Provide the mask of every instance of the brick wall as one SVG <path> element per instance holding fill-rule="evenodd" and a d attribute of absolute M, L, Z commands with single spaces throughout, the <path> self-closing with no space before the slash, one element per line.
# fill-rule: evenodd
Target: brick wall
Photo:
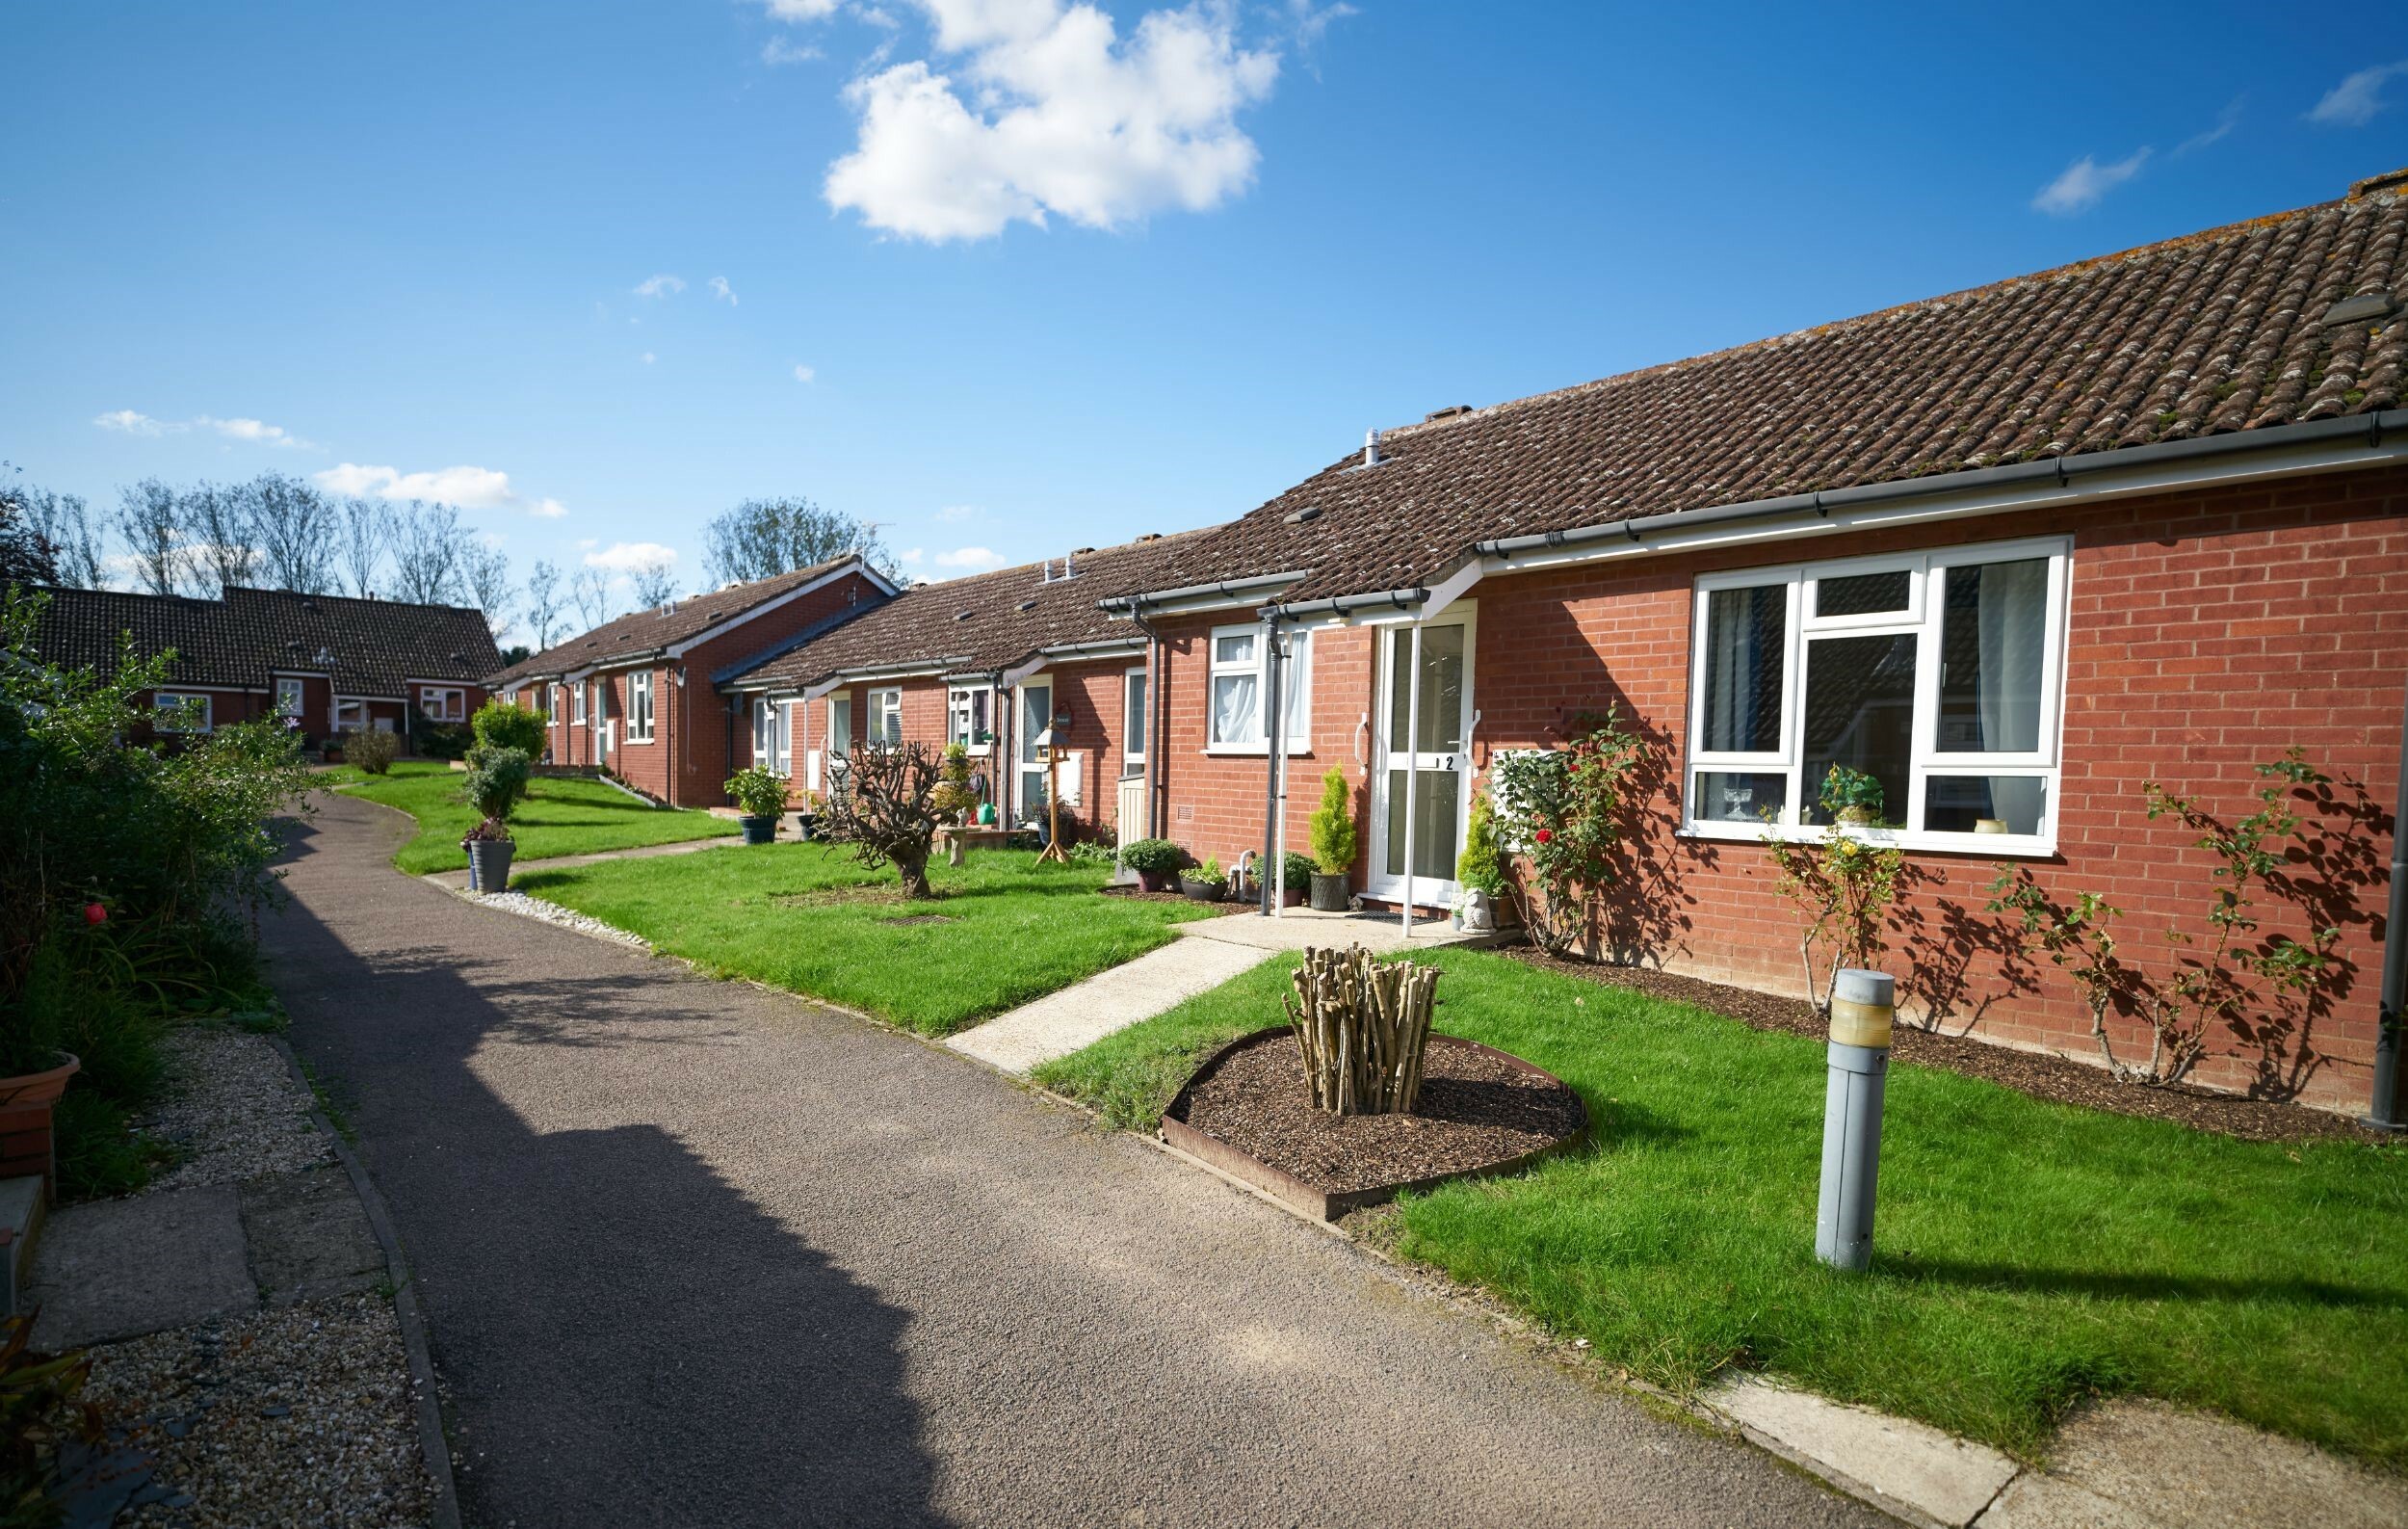
<path fill-rule="evenodd" d="M 1483 715 L 1474 761 L 1484 768 L 1493 750 L 1554 742 L 1567 717 L 1616 702 L 1653 737 L 1670 766 L 1622 894 L 1610 903 L 1605 943 L 1672 970 L 1776 991 L 1800 991 L 1795 911 L 1773 892 L 1774 877 L 1758 846 L 1673 836 L 1687 720 L 1692 578 L 1718 569 L 2050 534 L 2074 537 L 2057 857 L 2025 862 L 2053 893 L 2098 890 L 2123 909 L 2126 956 L 2161 969 L 2169 928 L 2205 933 L 2212 862 L 2178 822 L 2147 819 L 2141 786 L 2149 778 L 2193 794 L 2230 822 L 2255 808 L 2253 767 L 2296 743 L 2325 772 L 2368 793 L 2360 818 L 2335 817 L 2330 872 L 2304 866 L 2300 883 L 2311 900 L 2340 893 L 2316 918 L 2343 929 L 2330 1000 L 2288 1024 L 2219 1034 L 2197 1081 L 2363 1108 L 2372 1039 L 2401 710 L 2408 684 L 2408 471 L 2386 469 L 1817 540 L 1807 549 L 1765 545 L 1482 581 L 1476 700 Z M 1911 853 L 1909 887 L 1890 933 L 1903 1000 L 1950 1029 L 2003 1042 L 2095 1057 L 2087 1012 L 2054 969 L 2011 954 L 1999 918 L 1983 911 L 1995 856 Z M 2264 934 L 2306 935 L 2310 919 L 2295 903 L 2263 897 Z M 2109 1024 L 2120 1055 L 2145 1050 L 2145 1024 L 2127 1015 Z"/>

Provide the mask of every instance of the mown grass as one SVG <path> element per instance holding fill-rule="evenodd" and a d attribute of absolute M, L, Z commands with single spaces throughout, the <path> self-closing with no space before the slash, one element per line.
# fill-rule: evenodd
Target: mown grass
<path fill-rule="evenodd" d="M 510 824 L 520 861 L 730 835 L 741 831 L 736 823 L 701 811 L 653 807 L 595 779 L 572 778 L 537 778 Z M 459 838 L 479 821 L 474 809 L 460 798 L 460 776 L 439 761 L 397 761 L 387 777 L 370 777 L 351 766 L 323 773 L 316 783 L 399 808 L 418 821 L 418 832 L 396 854 L 395 865 L 411 875 L 461 869 L 468 863 Z"/>
<path fill-rule="evenodd" d="M 2252 1144 L 2040 1100 L 1945 1071 L 1895 1067 L 1889 1084 L 1873 1269 L 1860 1278 L 1826 1270 L 1812 1257 L 1825 1068 L 1820 1044 L 1626 990 L 1603 989 L 1479 952 L 1441 951 L 1439 1028 L 1528 1057 L 1578 1088 L 1597 1123 L 1596 1146 L 1511 1179 L 1450 1186 L 1401 1205 L 1402 1252 L 1492 1290 L 1653 1383 L 1696 1388 L 1729 1368 L 1764 1367 L 1829 1395 L 1902 1413 L 2032 1458 L 2065 1409 L 2091 1394 L 2133 1392 L 2204 1408 L 2396 1467 L 2408 1457 L 2408 1153 L 2352 1143 Z M 1278 1021 L 1276 962 L 1039 1070 L 1047 1085 L 1094 1101 L 1124 1123 L 1148 1127 L 1196 1059 L 1221 1041 Z"/>
<path fill-rule="evenodd" d="M 1102 897 L 1108 868 L 1039 865 L 1034 852 L 995 851 L 973 853 L 966 867 L 930 866 L 935 900 L 847 899 L 847 889 L 896 887 L 894 873 L 865 871 L 847 851 L 815 843 L 762 846 L 701 855 L 600 863 L 513 877 L 513 885 L 638 935 L 715 974 L 753 980 L 851 1007 L 929 1035 L 949 1033 L 1139 956 L 1174 938 L 1170 925 L 1206 914 L 1204 906 Z"/>

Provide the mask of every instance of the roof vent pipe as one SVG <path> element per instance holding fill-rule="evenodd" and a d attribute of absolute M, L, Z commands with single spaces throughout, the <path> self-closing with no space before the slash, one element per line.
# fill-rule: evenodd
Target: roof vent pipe
<path fill-rule="evenodd" d="M 1361 465 L 1367 468 L 1380 464 L 1379 446 L 1381 431 L 1375 427 L 1367 431 L 1363 457 Z"/>

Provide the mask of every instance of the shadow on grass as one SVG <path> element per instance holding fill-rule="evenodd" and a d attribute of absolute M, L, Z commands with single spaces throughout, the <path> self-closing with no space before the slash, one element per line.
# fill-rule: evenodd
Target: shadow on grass
<path fill-rule="evenodd" d="M 2408 1290 L 2358 1288 L 2316 1279 L 2237 1279 L 2141 1273 L 2038 1269 L 2001 1263 L 1924 1258 L 1876 1257 L 1876 1267 L 1895 1278 L 1995 1291 L 2053 1296 L 2073 1295 L 2111 1300 L 2219 1301 L 2237 1303 L 2278 1302 L 2291 1305 L 2376 1310 L 2408 1310 Z"/>

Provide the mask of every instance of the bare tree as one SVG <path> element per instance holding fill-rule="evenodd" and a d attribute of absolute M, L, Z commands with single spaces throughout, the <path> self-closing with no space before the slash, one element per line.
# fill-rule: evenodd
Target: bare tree
<path fill-rule="evenodd" d="M 888 577 L 896 576 L 893 556 L 877 536 L 875 525 L 822 508 L 807 498 L 748 499 L 713 520 L 706 529 L 706 573 L 715 584 L 769 577 L 858 553 Z"/>
<path fill-rule="evenodd" d="M 571 594 L 580 619 L 588 629 L 601 625 L 611 618 L 611 600 L 607 579 L 599 569 L 589 567 L 579 569 L 571 584 Z"/>
<path fill-rule="evenodd" d="M 472 544 L 463 551 L 461 579 L 472 605 L 482 612 L 489 627 L 497 636 L 509 628 L 511 619 L 509 607 L 511 594 L 509 559 L 497 548 Z"/>
<path fill-rule="evenodd" d="M 262 575 L 275 588 L 312 593 L 328 592 L 334 587 L 338 514 L 334 503 L 317 488 L 298 478 L 270 472 L 232 491 L 243 495 Z"/>
<path fill-rule="evenodd" d="M 14 489 L 0 487 L 0 496 L 13 497 L 33 539 L 48 549 L 53 563 L 52 582 L 72 588 L 96 589 L 103 587 L 106 573 L 100 532 L 83 496 L 60 493 L 30 485 Z"/>
<path fill-rule="evenodd" d="M 525 588 L 528 606 L 527 617 L 535 632 L 537 650 L 548 648 L 552 644 L 552 634 L 563 612 L 560 571 L 550 561 L 538 560 L 534 565 Z"/>
<path fill-rule="evenodd" d="M 154 477 L 120 490 L 120 501 L 116 515 L 116 527 L 133 561 L 133 570 L 142 587 L 151 594 L 175 594 L 186 583 L 189 561 L 176 490 Z"/>
<path fill-rule="evenodd" d="M 657 607 L 666 604 L 675 596 L 675 577 L 673 564 L 666 558 L 643 564 L 631 571 L 631 583 L 636 604 L 640 608 Z"/>
<path fill-rule="evenodd" d="M 0 589 L 16 584 L 50 584 L 60 582 L 56 547 L 43 529 L 32 501 L 43 491 L 27 488 L 14 482 L 17 469 L 8 463 L 0 463 L 6 478 L 0 478 Z"/>
<path fill-rule="evenodd" d="M 452 603 L 459 594 L 465 556 L 472 548 L 456 508 L 413 500 L 396 519 L 393 551 L 395 598 L 413 603 Z"/>
<path fill-rule="evenodd" d="M 178 517 L 192 563 L 192 575 L 213 594 L 222 595 L 226 588 L 249 588 L 257 583 L 260 560 L 247 494 L 238 488 L 221 487 L 204 481 L 179 495 Z"/>
<path fill-rule="evenodd" d="M 353 595 L 366 599 L 374 593 L 377 573 L 393 540 L 393 511 L 385 502 L 353 496 L 342 503 L 339 558 Z"/>
<path fill-rule="evenodd" d="M 851 846 L 858 862 L 873 871 L 890 863 L 897 869 L 907 898 L 926 899 L 932 896 L 926 868 L 939 816 L 933 794 L 939 778 L 935 757 L 922 742 L 899 745 L 871 744 L 858 747 L 844 759 L 842 789 L 829 792 L 821 829 L 832 842 Z"/>

